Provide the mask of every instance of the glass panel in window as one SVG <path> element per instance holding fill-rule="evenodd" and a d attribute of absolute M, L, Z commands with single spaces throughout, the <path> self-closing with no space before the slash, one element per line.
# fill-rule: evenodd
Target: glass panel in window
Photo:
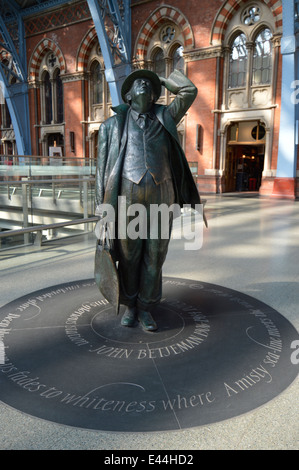
<path fill-rule="evenodd" d="M 172 71 L 175 69 L 179 70 L 182 72 L 184 72 L 184 65 L 183 52 L 183 48 L 182 46 L 178 46 L 174 51 L 172 59 Z"/>
<path fill-rule="evenodd" d="M 60 75 L 60 71 L 58 71 L 55 77 L 56 97 L 56 103 L 57 121 L 58 123 L 62 123 L 64 119 L 63 99 L 63 86 L 62 81 Z"/>
<path fill-rule="evenodd" d="M 160 48 L 156 54 L 155 53 L 154 60 L 154 71 L 158 76 L 165 77 L 166 75 L 166 65 L 163 52 Z M 165 89 L 166 88 L 162 87 L 161 91 L 161 95 L 162 97 L 165 93 Z"/>
<path fill-rule="evenodd" d="M 108 83 L 106 83 L 107 95 L 107 100 L 105 100 L 109 103 L 113 102 L 112 101 L 111 97 L 110 88 Z"/>
<path fill-rule="evenodd" d="M 93 95 L 92 100 L 93 98 L 93 104 L 102 104 L 103 102 L 103 79 L 101 70 L 101 66 L 99 62 L 97 62 L 93 65 L 92 72 L 92 79 Z"/>
<path fill-rule="evenodd" d="M 4 123 L 3 127 L 9 128 L 11 125 L 12 124 L 11 117 L 7 103 L 8 102 L 5 102 L 4 115 Z"/>
<path fill-rule="evenodd" d="M 248 52 L 246 46 L 246 35 L 242 33 L 236 37 L 232 45 L 230 55 L 229 77 L 228 88 L 244 87 L 246 84 L 246 76 L 247 68 Z"/>
<path fill-rule="evenodd" d="M 52 89 L 50 80 L 50 76 L 48 72 L 46 72 L 44 76 L 44 88 L 45 108 L 45 120 L 46 124 L 50 124 L 51 123 L 53 118 L 52 109 Z"/>
<path fill-rule="evenodd" d="M 255 40 L 255 44 L 253 56 L 253 64 L 252 85 L 266 84 L 271 84 L 272 60 L 272 44 L 271 40 L 272 36 L 270 29 L 266 28 L 260 32 Z"/>
<path fill-rule="evenodd" d="M 165 62 L 163 52 L 160 48 L 156 54 L 155 53 L 154 60 L 154 69 L 155 73 L 159 76 L 165 77 L 165 67 L 166 69 Z"/>

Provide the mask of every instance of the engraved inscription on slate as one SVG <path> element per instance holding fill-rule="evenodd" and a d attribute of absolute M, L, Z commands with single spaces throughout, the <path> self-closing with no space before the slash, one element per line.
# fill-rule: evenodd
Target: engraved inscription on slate
<path fill-rule="evenodd" d="M 30 294 L 5 306 L 0 309 L 0 400 L 17 409 L 31 415 L 62 424 L 88 429 L 130 432 L 148 432 L 180 429 L 208 424 L 231 418 L 252 410 L 268 402 L 289 386 L 298 374 L 298 361 L 291 361 L 292 345 L 298 341 L 298 333 L 288 320 L 275 310 L 254 298 L 220 286 L 188 280 L 166 277 L 163 281 L 163 300 L 153 315 L 159 325 L 159 331 L 152 333 L 143 331 L 138 322 L 134 328 L 125 328 L 120 325 L 120 317 L 114 314 L 109 304 L 100 294 L 93 280 L 84 280 L 57 286 Z"/>

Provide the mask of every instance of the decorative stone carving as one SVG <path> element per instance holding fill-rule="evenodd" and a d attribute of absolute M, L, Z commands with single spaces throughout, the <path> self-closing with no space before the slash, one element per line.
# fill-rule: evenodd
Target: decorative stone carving
<path fill-rule="evenodd" d="M 183 54 L 185 62 L 189 62 L 199 60 L 212 58 L 219 57 L 223 56 L 223 51 L 222 47 L 216 46 L 218 47 L 213 47 L 203 48 L 191 51 L 187 51 L 189 52 Z"/>
<path fill-rule="evenodd" d="M 102 105 L 94 105 L 92 106 L 93 110 L 93 120 L 96 121 L 103 121 L 104 119 L 104 110 Z"/>
<path fill-rule="evenodd" d="M 5 140 L 11 141 L 15 140 L 15 134 L 13 129 L 7 129 L 2 131 L 2 138 L 3 142 Z"/>
<path fill-rule="evenodd" d="M 228 106 L 231 109 L 241 109 L 245 107 L 246 99 L 246 97 L 245 90 L 241 90 L 237 91 L 233 91 L 229 93 Z"/>
<path fill-rule="evenodd" d="M 268 87 L 263 87 L 265 88 L 260 88 L 252 90 L 252 104 L 255 108 L 256 107 L 266 106 L 270 104 L 270 98 L 271 100 L 270 92 L 270 88 Z"/>

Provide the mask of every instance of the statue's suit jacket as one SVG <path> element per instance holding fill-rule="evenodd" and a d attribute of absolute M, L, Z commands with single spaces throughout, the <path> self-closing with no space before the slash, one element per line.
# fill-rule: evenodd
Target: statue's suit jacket
<path fill-rule="evenodd" d="M 185 156 L 179 142 L 177 126 L 196 97 L 197 89 L 191 81 L 176 69 L 168 78 L 169 88 L 176 96 L 169 106 L 155 104 L 153 110 L 157 118 L 168 132 L 171 146 L 169 157 L 175 193 L 175 202 L 181 206 L 188 203 L 193 207 L 200 202 L 200 197 Z M 117 207 L 120 188 L 127 137 L 126 117 L 129 109 L 129 105 L 123 104 L 112 109 L 116 114 L 105 121 L 101 126 L 99 132 L 95 195 L 96 214 L 102 204 L 111 204 L 115 211 L 115 216 L 117 221 Z"/>

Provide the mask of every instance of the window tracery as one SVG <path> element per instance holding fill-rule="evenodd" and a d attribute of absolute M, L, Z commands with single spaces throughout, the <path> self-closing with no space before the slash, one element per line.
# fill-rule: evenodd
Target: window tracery
<path fill-rule="evenodd" d="M 149 43 L 147 51 L 147 59 L 145 63 L 142 67 L 151 69 L 157 73 L 158 76 L 167 77 L 172 73 L 174 69 L 178 69 L 184 72 L 184 59 L 183 55 L 184 49 L 184 40 L 182 32 L 179 26 L 174 23 L 167 21 L 165 21 L 154 33 Z M 169 104 L 172 98 L 171 94 L 162 86 L 162 91 L 160 101 Z"/>
<path fill-rule="evenodd" d="M 255 5 L 248 7 L 243 11 L 242 16 L 242 23 L 248 26 L 249 26 L 253 25 L 259 21 L 261 16 L 261 12 L 259 6 Z"/>
<path fill-rule="evenodd" d="M 247 68 L 248 60 L 248 52 L 246 44 L 246 36 L 243 32 L 234 39 L 230 51 L 230 57 L 229 80 L 228 87 L 231 88 L 244 87 L 246 83 Z"/>
<path fill-rule="evenodd" d="M 167 25 L 166 27 L 162 28 L 161 33 L 161 38 L 164 43 L 168 44 L 172 42 L 175 37 L 175 28 L 171 25 Z"/>
<path fill-rule="evenodd" d="M 103 59 L 98 43 L 96 42 L 91 49 L 88 60 L 87 69 L 88 74 L 89 102 L 89 120 L 91 121 L 102 122 L 109 117 L 111 105 L 111 98 L 108 84 L 105 77 L 105 71 Z"/>
<path fill-rule="evenodd" d="M 63 98 L 63 85 L 57 59 L 51 50 L 45 56 L 41 63 L 41 111 L 42 121 L 44 124 L 63 123 L 64 119 Z"/>
<path fill-rule="evenodd" d="M 272 104 L 272 83 L 274 79 L 275 69 L 275 63 L 277 63 L 277 55 L 274 51 L 275 39 L 275 23 L 273 15 L 267 6 L 260 2 L 255 2 L 247 6 L 233 17 L 227 29 L 224 42 L 225 60 L 225 69 L 224 104 L 226 108 L 233 109 L 240 109 L 263 106 Z"/>

